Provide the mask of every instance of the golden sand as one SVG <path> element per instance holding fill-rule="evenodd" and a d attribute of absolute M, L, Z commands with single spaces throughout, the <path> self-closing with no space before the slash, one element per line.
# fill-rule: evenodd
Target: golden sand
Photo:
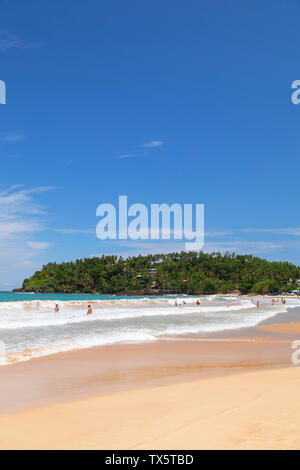
<path fill-rule="evenodd" d="M 299 340 L 300 338 L 300 323 L 285 323 L 287 324 L 282 324 L 266 325 L 258 326 L 257 328 L 261 330 L 268 331 L 276 333 L 299 335 Z"/>
<path fill-rule="evenodd" d="M 0 449 L 6 449 L 252 449 L 300 449 L 300 403 L 299 399 L 300 379 L 300 368 L 294 367 L 278 370 L 257 371 L 248 373 L 168 386 L 129 391 L 70 403 L 55 405 L 7 416 L 0 417 Z"/>
<path fill-rule="evenodd" d="M 227 340 L 204 340 L 110 347 L 66 353 L 0 368 L 1 393 L 0 406 L 0 449 L 300 449 L 300 367 L 291 365 L 291 336 L 296 339 L 300 332 L 298 324 L 272 325 L 253 330 L 250 336 Z"/>

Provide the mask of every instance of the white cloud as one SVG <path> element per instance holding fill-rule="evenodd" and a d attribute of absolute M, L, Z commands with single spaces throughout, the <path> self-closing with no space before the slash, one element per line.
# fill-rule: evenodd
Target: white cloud
<path fill-rule="evenodd" d="M 0 142 L 4 143 L 7 142 L 7 143 L 20 141 L 24 139 L 25 139 L 26 136 L 22 134 L 16 133 L 7 133 L 5 134 L 1 134 L 0 137 Z"/>
<path fill-rule="evenodd" d="M 163 141 L 153 140 L 155 141 L 151 141 L 146 143 L 142 145 L 142 147 L 151 148 L 159 147 L 165 144 L 164 143 Z"/>
<path fill-rule="evenodd" d="M 115 158 L 120 159 L 124 159 L 131 158 L 137 156 L 134 154 L 121 154 L 123 155 L 119 155 L 119 156 Z"/>
<path fill-rule="evenodd" d="M 37 267 L 37 262 L 32 260 L 36 254 L 37 250 L 41 251 L 49 246 L 44 244 L 44 242 L 32 242 L 32 236 L 46 229 L 46 215 L 44 207 L 36 201 L 36 195 L 53 188 L 49 187 L 35 187 L 26 189 L 20 185 L 16 185 L 5 189 L 0 190 L 0 282 L 11 282 L 16 287 L 30 271 Z"/>
<path fill-rule="evenodd" d="M 286 228 L 275 228 L 265 229 L 267 228 L 257 229 L 253 228 L 240 230 L 243 232 L 248 233 L 272 233 L 276 234 L 283 235 L 300 236 L 300 227 L 290 227 Z"/>
<path fill-rule="evenodd" d="M 7 189 L 0 191 L 0 223 L 15 222 L 19 225 L 24 223 L 24 231 L 27 231 L 28 224 L 36 226 L 38 220 L 25 218 L 25 216 L 31 216 L 39 214 L 44 214 L 44 208 L 34 200 L 33 195 L 41 193 L 52 189 L 54 188 L 49 186 L 45 187 L 35 187 L 27 189 L 23 189 L 21 185 L 16 185 Z M 2 233 L 0 230 L 0 238 Z"/>
<path fill-rule="evenodd" d="M 209 232 L 205 232 L 205 237 L 208 238 L 206 237 L 212 238 L 226 236 L 234 234 L 232 233 L 234 232 L 226 231 L 207 231 Z"/>
<path fill-rule="evenodd" d="M 51 243 L 47 242 L 28 241 L 27 241 L 27 245 L 31 248 L 35 250 L 42 250 L 47 248 L 52 245 Z"/>
<path fill-rule="evenodd" d="M 18 37 L 14 35 L 8 33 L 4 31 L 0 31 L 0 50 L 3 51 L 14 48 L 19 47 L 20 47 L 21 43 Z"/>
<path fill-rule="evenodd" d="M 101 256 L 104 254 L 113 254 L 125 257 L 132 256 L 162 253 L 167 253 L 185 251 L 185 244 L 183 240 L 158 240 L 120 240 L 114 241 L 108 240 L 102 243 L 102 254 L 94 254 L 90 256 Z M 299 250 L 300 246 L 300 241 L 296 240 L 292 241 L 278 241 L 272 242 L 266 241 L 230 240 L 228 241 L 206 242 L 202 250 L 207 253 L 217 252 L 226 253 L 226 252 L 240 254 L 251 254 L 263 257 L 271 253 L 277 257 L 281 253 L 287 250 Z"/>
<path fill-rule="evenodd" d="M 3 30 L 0 30 L 0 52 L 4 52 L 11 49 L 26 49 L 30 48 L 34 46 L 33 44 L 26 43 L 20 38 L 16 35 L 15 35 Z"/>
<path fill-rule="evenodd" d="M 124 258 L 142 255 L 142 256 L 146 256 L 149 254 L 164 254 L 176 252 L 180 252 L 185 250 L 185 246 L 183 242 L 178 243 L 174 241 L 173 243 L 168 240 L 169 243 L 165 243 L 161 240 L 156 243 L 151 243 L 150 241 L 146 241 L 138 243 L 138 241 L 134 241 L 126 243 L 121 243 L 118 245 L 119 249 L 118 251 L 111 246 L 106 248 L 106 250 L 101 253 L 91 254 L 90 257 L 101 257 L 104 255 L 114 255 L 121 256 Z"/>
<path fill-rule="evenodd" d="M 219 252 L 223 253 L 228 252 L 233 252 L 243 254 L 260 253 L 264 253 L 283 248 L 283 245 L 279 242 L 254 241 L 240 240 L 231 240 L 233 241 L 211 242 L 205 243 L 204 246 L 203 251 L 208 252 Z"/>
<path fill-rule="evenodd" d="M 96 228 L 92 229 L 82 229 L 64 228 L 62 229 L 52 229 L 53 231 L 64 234 L 95 234 L 96 232 Z"/>

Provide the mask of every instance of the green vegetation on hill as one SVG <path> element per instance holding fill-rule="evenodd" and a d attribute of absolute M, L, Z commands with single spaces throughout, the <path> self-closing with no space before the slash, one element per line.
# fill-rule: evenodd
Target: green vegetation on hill
<path fill-rule="evenodd" d="M 237 289 L 244 293 L 266 293 L 290 291 L 297 288 L 297 281 L 300 277 L 300 268 L 288 262 L 271 262 L 249 255 L 242 255 L 214 253 L 210 254 L 190 252 L 180 252 L 182 253 L 162 254 L 134 257 L 125 259 L 115 256 L 106 256 L 83 259 L 75 262 L 49 263 L 31 277 L 24 280 L 22 290 L 27 292 L 98 293 L 133 293 L 138 290 L 147 293 L 208 294 L 219 292 L 226 293 Z"/>

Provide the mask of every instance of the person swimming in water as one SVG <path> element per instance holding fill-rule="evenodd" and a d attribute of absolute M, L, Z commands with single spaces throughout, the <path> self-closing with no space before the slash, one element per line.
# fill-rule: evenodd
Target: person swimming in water
<path fill-rule="evenodd" d="M 231 307 L 232 305 L 232 304 L 229 300 L 227 303 L 227 307 Z"/>
<path fill-rule="evenodd" d="M 87 315 L 91 315 L 93 313 L 92 309 L 90 305 L 88 305 Z"/>
<path fill-rule="evenodd" d="M 60 305 L 56 304 L 54 309 L 55 313 L 58 313 L 59 311 L 59 306 Z"/>

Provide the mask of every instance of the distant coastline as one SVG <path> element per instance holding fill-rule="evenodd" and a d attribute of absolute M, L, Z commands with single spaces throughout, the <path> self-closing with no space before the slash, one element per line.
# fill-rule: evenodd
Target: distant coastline
<path fill-rule="evenodd" d="M 126 291 L 115 293 L 108 292 L 104 293 L 96 292 L 68 292 L 67 294 L 71 295 L 106 295 L 116 297 L 140 297 L 144 296 L 147 297 L 170 296 L 179 297 L 183 295 L 189 296 L 188 295 L 176 292 L 151 291 L 140 290 L 135 291 Z M 214 294 L 207 294 L 205 295 L 225 296 L 234 297 L 249 298 L 253 297 L 268 298 L 278 297 L 283 298 L 299 298 L 300 294 L 284 293 L 270 293 L 266 294 L 252 293 L 245 294 L 241 293 L 229 292 L 218 292 Z M 65 292 L 46 292 L 32 291 L 31 293 L 37 294 L 62 295 L 67 293 Z M 29 294 L 29 292 L 17 288 L 12 290 L 13 293 Z M 198 296 L 200 297 L 205 294 L 199 294 Z M 197 297 L 197 294 L 192 295 Z"/>
<path fill-rule="evenodd" d="M 67 294 L 74 295 L 86 294 L 87 295 L 91 294 L 92 295 L 107 295 L 120 297 L 123 296 L 154 296 L 175 295 L 173 296 L 179 295 L 183 295 L 176 292 L 165 290 L 167 291 L 145 290 L 135 290 L 133 291 L 109 292 L 95 292 L 97 291 L 89 292 L 67 292 Z M 66 292 L 50 291 L 45 292 L 37 290 L 33 290 L 30 292 L 37 294 L 49 294 L 53 295 L 57 294 L 61 295 L 62 294 L 66 294 Z M 21 288 L 17 288 L 12 290 L 12 292 L 17 293 L 21 293 L 25 294 L 29 292 Z"/>

